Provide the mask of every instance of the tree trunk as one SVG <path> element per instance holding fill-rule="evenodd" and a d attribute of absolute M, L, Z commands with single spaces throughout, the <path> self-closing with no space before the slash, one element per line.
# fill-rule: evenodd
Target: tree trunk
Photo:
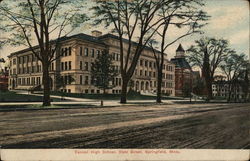
<path fill-rule="evenodd" d="M 231 100 L 232 86 L 233 85 L 229 84 L 229 91 L 227 101 L 228 102 L 232 101 Z"/>
<path fill-rule="evenodd" d="M 126 103 L 127 101 L 127 91 L 128 81 L 129 83 L 128 79 L 122 79 L 122 87 L 121 94 L 120 103 Z"/>
<path fill-rule="evenodd" d="M 212 93 L 212 81 L 210 77 L 207 82 L 208 98 L 208 100 L 211 100 L 213 96 Z"/>
<path fill-rule="evenodd" d="M 43 63 L 43 84 L 44 88 L 43 93 L 44 91 L 43 100 L 43 106 L 49 106 L 51 105 L 50 100 L 50 83 L 49 74 L 48 65 L 47 63 Z"/>
<path fill-rule="evenodd" d="M 157 95 L 156 102 L 158 103 L 162 103 L 161 93 L 162 95 L 161 91 L 162 85 L 162 70 L 159 70 L 158 74 L 157 83 Z"/>
<path fill-rule="evenodd" d="M 207 93 L 207 99 L 208 101 L 212 99 L 212 82 L 211 77 L 210 79 L 208 75 L 206 75 L 205 78 L 205 85 Z"/>

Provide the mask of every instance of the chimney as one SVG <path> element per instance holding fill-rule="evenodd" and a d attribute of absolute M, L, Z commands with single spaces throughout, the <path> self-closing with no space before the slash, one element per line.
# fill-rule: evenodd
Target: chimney
<path fill-rule="evenodd" d="M 91 32 L 92 34 L 92 36 L 97 37 L 102 36 L 102 32 L 98 31 L 99 30 L 95 30 Z"/>

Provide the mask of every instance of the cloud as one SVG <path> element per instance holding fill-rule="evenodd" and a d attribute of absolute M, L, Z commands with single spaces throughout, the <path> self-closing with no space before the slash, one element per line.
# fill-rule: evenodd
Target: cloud
<path fill-rule="evenodd" d="M 239 25 L 238 22 L 248 22 L 249 13 L 249 9 L 247 6 L 243 5 L 239 6 L 228 6 L 213 8 L 208 8 L 205 10 L 209 13 L 208 14 L 212 16 L 208 26 L 211 29 L 218 30 L 222 30 L 230 28 L 234 28 L 235 26 Z"/>
<path fill-rule="evenodd" d="M 247 41 L 249 42 L 249 30 L 244 30 L 240 31 L 234 34 L 229 37 L 229 40 L 231 44 L 241 44 Z"/>

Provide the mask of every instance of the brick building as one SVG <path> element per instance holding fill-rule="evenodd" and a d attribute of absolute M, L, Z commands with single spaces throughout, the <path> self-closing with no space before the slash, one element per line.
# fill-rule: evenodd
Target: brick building
<path fill-rule="evenodd" d="M 4 91 L 8 90 L 8 72 L 7 68 L 3 69 L 0 69 L 0 91 Z"/>
<path fill-rule="evenodd" d="M 176 55 L 172 60 L 171 58 L 171 62 L 175 64 L 175 92 L 176 96 L 185 96 L 189 95 L 190 92 L 192 92 L 192 69 L 189 64 L 186 60 L 185 55 L 185 51 L 182 46 L 180 43 L 176 51 Z"/>
<path fill-rule="evenodd" d="M 92 63 L 93 63 L 97 56 L 106 50 L 112 55 L 114 66 L 118 71 L 120 68 L 119 40 L 117 36 L 110 34 L 101 35 L 103 34 L 98 31 L 92 31 L 92 35 L 83 34 L 79 34 L 68 37 L 62 37 L 59 42 L 60 48 L 56 51 L 56 55 L 61 55 L 60 58 L 55 60 L 50 67 L 50 74 L 51 90 L 60 90 L 64 92 L 81 93 L 100 93 L 100 90 L 93 85 L 93 83 L 90 72 Z M 28 48 L 14 53 L 11 53 L 9 57 L 10 61 L 10 70 L 9 89 L 26 89 L 33 88 L 36 86 L 42 85 L 42 65 Z M 132 80 L 134 85 L 132 89 L 139 92 L 154 93 L 156 92 L 156 83 L 157 77 L 155 60 L 152 51 L 149 47 L 146 47 L 143 52 L 137 64 Z M 174 78 L 175 70 L 175 65 L 166 59 L 164 64 L 163 85 L 162 92 L 174 96 L 175 94 L 175 76 Z M 106 92 L 117 94 L 121 92 L 121 86 L 122 82 L 120 74 L 111 83 L 116 86 Z M 57 84 L 56 77 L 59 75 L 67 82 L 66 87 L 57 89 Z M 124 38 L 124 49 L 127 50 L 128 45 L 126 40 Z M 71 77 L 75 81 L 66 81 Z M 35 50 L 39 51 L 38 46 Z"/>

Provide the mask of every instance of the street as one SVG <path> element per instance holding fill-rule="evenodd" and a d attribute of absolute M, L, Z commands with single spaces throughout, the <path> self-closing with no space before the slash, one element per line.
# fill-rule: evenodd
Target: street
<path fill-rule="evenodd" d="M 66 109 L 40 110 L 32 110 L 16 111 L 0 112 L 0 144 L 2 148 L 186 148 L 219 149 L 233 149 L 250 148 L 250 139 L 249 135 L 250 123 L 250 104 L 174 104 L 170 105 L 139 106 L 124 106 L 116 107 L 94 108 Z"/>

